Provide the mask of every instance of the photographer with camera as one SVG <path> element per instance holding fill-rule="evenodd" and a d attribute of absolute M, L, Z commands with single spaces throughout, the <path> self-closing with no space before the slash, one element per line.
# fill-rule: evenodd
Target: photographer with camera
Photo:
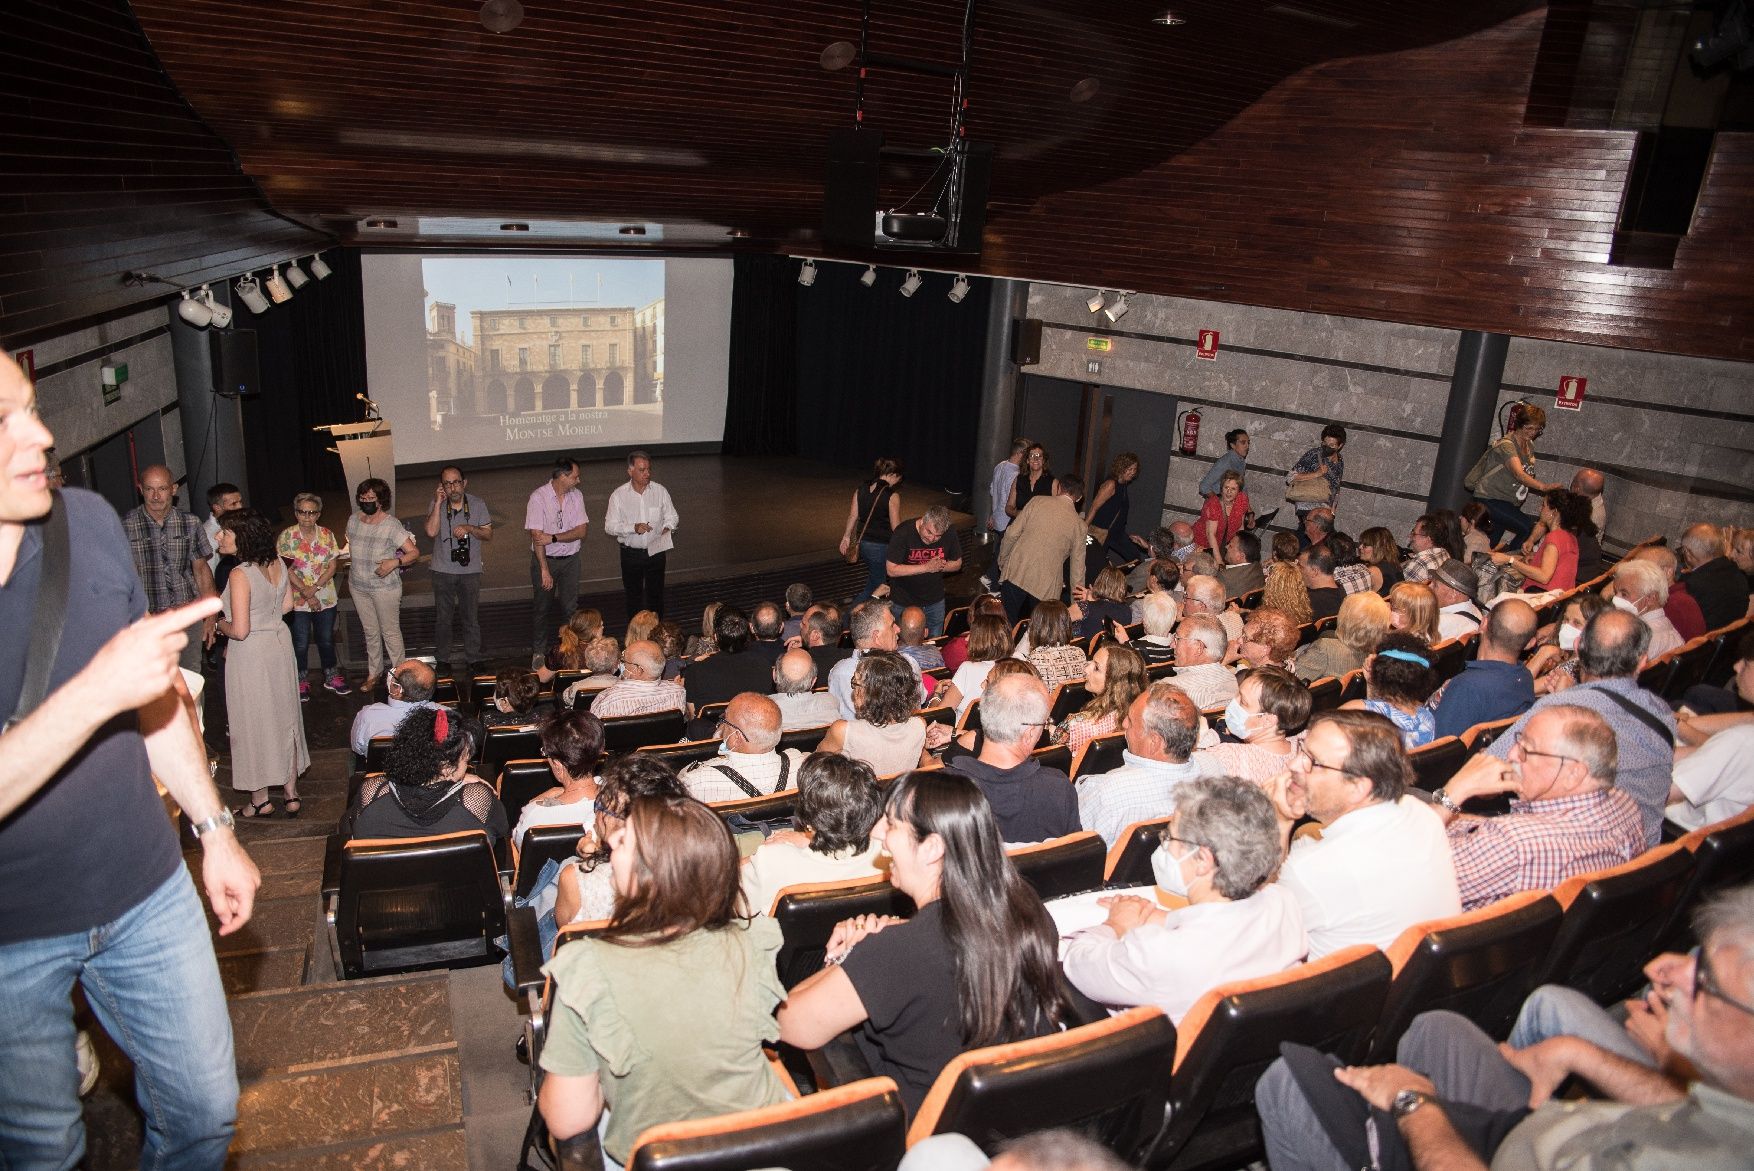
<path fill-rule="evenodd" d="M 457 677 L 472 677 L 479 667 L 481 657 L 478 606 L 485 545 L 492 538 L 492 522 L 488 508 L 480 498 L 466 491 L 468 481 L 459 467 L 444 467 L 426 521 L 426 533 L 434 540 L 432 564 L 435 617 L 435 657 Z M 462 658 L 452 657 L 454 618 L 461 618 Z"/>

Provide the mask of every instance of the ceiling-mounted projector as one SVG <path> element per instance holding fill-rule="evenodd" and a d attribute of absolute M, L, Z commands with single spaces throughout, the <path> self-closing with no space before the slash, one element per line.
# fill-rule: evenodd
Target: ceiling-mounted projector
<path fill-rule="evenodd" d="M 891 211 L 880 214 L 878 226 L 881 237 L 898 241 L 922 243 L 935 243 L 943 241 L 950 227 L 945 216 L 932 212 L 915 213 Z"/>

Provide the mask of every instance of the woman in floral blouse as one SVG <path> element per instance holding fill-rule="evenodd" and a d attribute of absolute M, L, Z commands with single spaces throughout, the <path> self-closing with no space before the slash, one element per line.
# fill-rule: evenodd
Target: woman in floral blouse
<path fill-rule="evenodd" d="M 343 696 L 350 690 L 338 668 L 333 637 L 339 596 L 333 580 L 338 564 L 339 544 L 331 530 L 316 523 L 323 509 L 320 496 L 302 492 L 293 499 L 297 524 L 281 533 L 276 551 L 289 568 L 294 602 L 290 617 L 295 659 L 298 665 L 300 700 L 309 700 L 310 682 L 306 676 L 307 652 L 314 629 L 326 689 Z"/>

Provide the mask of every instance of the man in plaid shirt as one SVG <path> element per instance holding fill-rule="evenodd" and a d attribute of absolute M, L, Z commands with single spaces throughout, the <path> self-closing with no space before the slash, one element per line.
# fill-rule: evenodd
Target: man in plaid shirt
<path fill-rule="evenodd" d="M 1533 715 L 1516 737 L 1506 761 L 1483 752 L 1475 756 L 1434 796 L 1444 815 L 1464 911 L 1472 910 L 1521 891 L 1550 889 L 1568 877 L 1628 862 L 1645 848 L 1639 805 L 1613 784 L 1617 765 L 1616 737 L 1604 718 L 1587 708 L 1556 704 Z M 1487 818 L 1459 814 L 1468 798 L 1514 793 L 1510 814 Z"/>
<path fill-rule="evenodd" d="M 1401 568 L 1405 580 L 1420 583 L 1429 582 L 1437 570 L 1446 560 L 1463 556 L 1459 532 L 1450 531 L 1444 523 L 1446 517 L 1454 518 L 1454 514 L 1445 512 L 1422 515 L 1414 524 L 1409 541 L 1410 556 L 1403 561 Z"/>
<path fill-rule="evenodd" d="M 138 486 L 143 502 L 121 518 L 136 570 L 144 586 L 149 613 L 159 613 L 218 593 L 208 560 L 214 552 L 199 520 L 175 507 L 175 484 L 169 468 L 157 464 L 141 471 Z M 199 674 L 204 647 L 213 641 L 216 617 L 190 628 L 180 662 L 183 667 Z"/>

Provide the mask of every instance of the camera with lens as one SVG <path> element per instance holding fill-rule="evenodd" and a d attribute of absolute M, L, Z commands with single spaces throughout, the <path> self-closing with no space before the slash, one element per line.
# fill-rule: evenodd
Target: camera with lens
<path fill-rule="evenodd" d="M 449 556 L 452 563 L 462 566 L 469 566 L 472 556 L 472 544 L 470 536 L 466 534 L 462 537 L 454 538 Z"/>

